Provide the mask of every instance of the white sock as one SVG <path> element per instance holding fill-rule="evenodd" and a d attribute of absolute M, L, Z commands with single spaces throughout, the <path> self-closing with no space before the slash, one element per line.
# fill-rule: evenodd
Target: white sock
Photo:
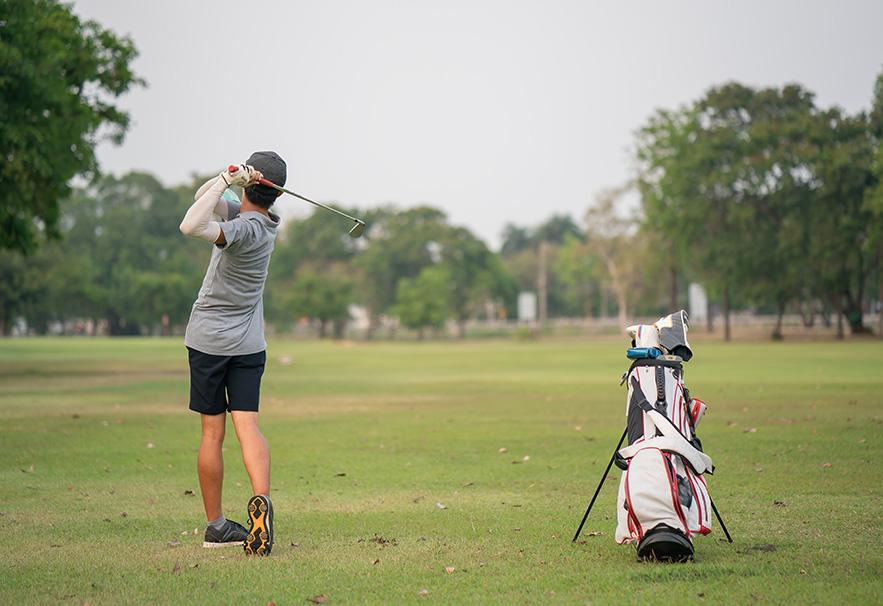
<path fill-rule="evenodd" d="M 225 516 L 221 515 L 220 517 L 214 520 L 208 521 L 207 525 L 212 528 L 219 530 L 226 524 L 226 520 Z"/>

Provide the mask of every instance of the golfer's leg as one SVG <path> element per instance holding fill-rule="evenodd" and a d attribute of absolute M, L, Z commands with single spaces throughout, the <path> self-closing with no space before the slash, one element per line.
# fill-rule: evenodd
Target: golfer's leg
<path fill-rule="evenodd" d="M 221 500 L 223 477 L 223 461 L 222 448 L 225 431 L 226 413 L 214 415 L 201 414 L 202 424 L 202 435 L 198 453 L 198 475 L 206 516 L 208 521 L 216 520 L 222 516 Z"/>
<path fill-rule="evenodd" d="M 252 485 L 253 494 L 269 496 L 270 482 L 270 455 L 269 446 L 258 426 L 258 412 L 241 411 L 233 410 L 231 413 L 235 430 L 241 446 L 243 460 Z"/>

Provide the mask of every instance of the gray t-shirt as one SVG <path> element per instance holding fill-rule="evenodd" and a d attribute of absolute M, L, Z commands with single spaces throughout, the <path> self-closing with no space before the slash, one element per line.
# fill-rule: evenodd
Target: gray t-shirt
<path fill-rule="evenodd" d="M 265 350 L 262 297 L 280 218 L 271 212 L 269 217 L 258 212 L 251 211 L 240 214 L 239 204 L 228 202 L 228 220 L 220 223 L 227 245 L 213 247 L 211 259 L 200 290 L 192 309 L 185 336 L 186 346 L 204 353 L 226 356 L 253 354 Z"/>

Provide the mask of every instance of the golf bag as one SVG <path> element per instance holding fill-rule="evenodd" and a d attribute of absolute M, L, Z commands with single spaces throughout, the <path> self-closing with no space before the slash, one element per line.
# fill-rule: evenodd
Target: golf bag
<path fill-rule="evenodd" d="M 686 313 L 682 311 L 662 319 L 657 324 L 628 327 L 635 346 L 657 348 L 659 352 L 679 351 L 679 355 L 667 354 L 636 359 L 623 378 L 628 387 L 626 407 L 628 445 L 618 451 L 614 461 L 623 471 L 617 501 L 617 526 L 615 538 L 619 544 L 636 542 L 638 558 L 668 561 L 685 561 L 693 558 L 692 536 L 708 534 L 711 530 L 712 505 L 704 475 L 713 473 L 713 461 L 704 453 L 695 428 L 707 408 L 703 401 L 691 398 L 683 380 L 682 360 L 689 359 L 692 353 L 686 340 Z M 681 332 L 678 338 L 666 333 Z"/>

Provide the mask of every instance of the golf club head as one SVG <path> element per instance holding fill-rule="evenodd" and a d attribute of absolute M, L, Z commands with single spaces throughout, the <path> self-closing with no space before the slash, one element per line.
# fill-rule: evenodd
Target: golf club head
<path fill-rule="evenodd" d="M 364 232 L 366 224 L 358 220 L 348 233 L 353 238 L 359 238 Z"/>

